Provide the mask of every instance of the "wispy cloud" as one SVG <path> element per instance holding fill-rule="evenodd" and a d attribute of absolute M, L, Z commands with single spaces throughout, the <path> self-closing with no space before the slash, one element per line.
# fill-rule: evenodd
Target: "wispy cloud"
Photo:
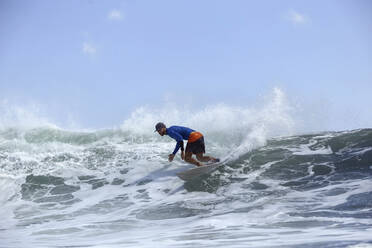
<path fill-rule="evenodd" d="M 121 13 L 122 12 L 116 9 L 114 9 L 110 11 L 108 15 L 108 19 L 113 20 L 122 20 L 123 18 L 123 14 Z"/>
<path fill-rule="evenodd" d="M 309 18 L 303 14 L 296 11 L 292 9 L 292 10 L 289 11 L 287 15 L 287 19 L 290 21 L 295 25 L 301 25 L 306 23 L 309 22 Z"/>
<path fill-rule="evenodd" d="M 84 54 L 92 55 L 96 54 L 96 52 L 97 50 L 95 46 L 90 43 L 84 42 L 83 45 L 82 50 Z"/>

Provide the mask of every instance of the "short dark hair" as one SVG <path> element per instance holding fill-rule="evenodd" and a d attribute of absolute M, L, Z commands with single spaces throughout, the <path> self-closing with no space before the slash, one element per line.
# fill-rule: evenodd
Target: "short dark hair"
<path fill-rule="evenodd" d="M 165 124 L 161 122 L 158 122 L 155 127 L 155 131 L 158 131 L 162 129 L 162 128 L 166 128 Z"/>

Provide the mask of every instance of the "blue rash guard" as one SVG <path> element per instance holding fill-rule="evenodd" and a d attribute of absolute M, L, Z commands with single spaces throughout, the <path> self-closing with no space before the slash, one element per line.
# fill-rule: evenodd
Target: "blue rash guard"
<path fill-rule="evenodd" d="M 188 140 L 191 132 L 194 132 L 195 130 L 185 127 L 179 126 L 172 126 L 166 129 L 166 135 L 167 135 L 176 140 L 177 142 L 176 146 L 173 152 L 174 156 L 178 151 L 181 146 L 182 147 L 181 151 L 182 149 L 183 151 L 183 140 Z"/>

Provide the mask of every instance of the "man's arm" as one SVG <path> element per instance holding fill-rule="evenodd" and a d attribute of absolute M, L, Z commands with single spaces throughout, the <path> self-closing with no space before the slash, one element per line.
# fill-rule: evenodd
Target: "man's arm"
<path fill-rule="evenodd" d="M 174 150 L 172 154 L 169 155 L 169 161 L 171 162 L 173 159 L 175 155 L 181 147 L 181 150 L 183 153 L 184 149 L 184 145 L 182 136 L 179 133 L 175 132 L 169 132 L 168 134 L 169 136 L 177 141 L 177 143 Z M 181 156 L 182 158 L 182 153 Z"/>
<path fill-rule="evenodd" d="M 177 143 L 174 150 L 172 154 L 175 155 L 178 151 L 180 147 L 182 151 L 184 149 L 183 146 L 183 139 L 181 135 L 182 134 L 178 134 L 180 133 L 174 131 L 170 131 L 168 134 L 171 138 L 175 139 Z"/>
<path fill-rule="evenodd" d="M 183 161 L 184 157 L 184 150 L 183 141 L 179 141 L 181 142 L 177 142 L 176 146 L 172 154 L 169 155 L 169 162 L 173 162 L 171 161 L 173 160 L 176 153 L 178 152 L 179 148 L 181 148 L 181 157 Z"/>
<path fill-rule="evenodd" d="M 174 150 L 172 154 L 174 154 L 175 155 L 181 147 L 181 151 L 184 151 L 184 144 L 183 140 L 180 141 L 178 141 Z"/>

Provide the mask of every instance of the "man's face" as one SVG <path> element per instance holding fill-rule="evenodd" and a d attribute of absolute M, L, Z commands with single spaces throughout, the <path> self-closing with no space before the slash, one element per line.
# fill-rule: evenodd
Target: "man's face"
<path fill-rule="evenodd" d="M 166 132 L 166 128 L 162 128 L 156 132 L 160 133 L 159 134 L 159 135 L 164 136 Z"/>

